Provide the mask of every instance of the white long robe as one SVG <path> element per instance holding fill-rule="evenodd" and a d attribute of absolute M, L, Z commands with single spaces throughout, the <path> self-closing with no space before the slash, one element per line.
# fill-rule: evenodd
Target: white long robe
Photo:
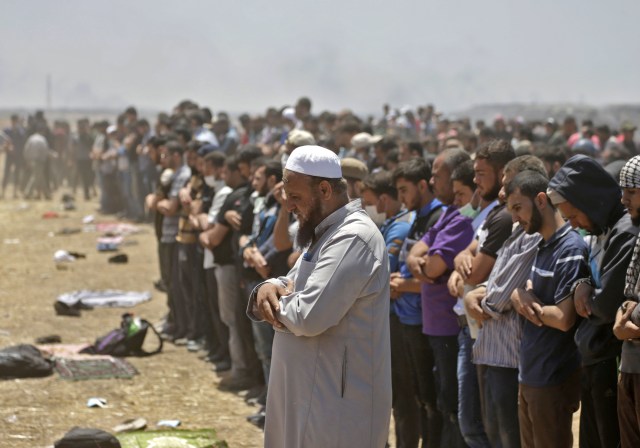
<path fill-rule="evenodd" d="M 333 213 L 316 228 L 317 241 L 286 277 L 294 281 L 295 289 L 291 295 L 282 297 L 279 319 L 286 327 L 287 331 L 277 330 L 273 344 L 265 432 L 265 448 L 347 447 L 384 447 L 387 440 L 391 408 L 391 374 L 389 320 L 389 262 L 384 239 L 375 225 L 361 208 L 360 201 L 354 201 Z M 259 285 L 252 295 L 249 305 L 250 311 Z"/>

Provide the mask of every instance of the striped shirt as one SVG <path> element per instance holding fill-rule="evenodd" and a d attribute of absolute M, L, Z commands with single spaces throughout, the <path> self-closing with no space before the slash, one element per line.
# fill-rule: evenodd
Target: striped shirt
<path fill-rule="evenodd" d="M 577 232 L 573 231 L 568 222 L 561 226 L 549 240 L 540 243 L 537 255 L 531 271 L 532 292 L 543 305 L 554 306 L 565 300 L 572 300 L 570 294 L 571 287 L 575 280 L 586 277 L 589 273 L 588 260 L 588 246 Z M 576 324 L 570 331 L 563 331 L 544 325 L 540 327 L 526 320 L 523 329 L 519 373 L 519 382 L 532 387 L 542 387 L 553 386 L 563 383 L 580 365 L 580 357 L 574 339 Z"/>
<path fill-rule="evenodd" d="M 473 348 L 473 363 L 478 364 L 509 368 L 518 368 L 520 348 L 523 325 L 523 318 L 513 310 L 510 299 L 512 293 L 516 288 L 525 286 L 526 281 L 529 277 L 541 238 L 539 234 L 527 235 L 522 227 L 518 225 L 500 250 L 488 280 L 486 296 L 482 301 L 482 308 L 491 318 L 484 321 Z"/>

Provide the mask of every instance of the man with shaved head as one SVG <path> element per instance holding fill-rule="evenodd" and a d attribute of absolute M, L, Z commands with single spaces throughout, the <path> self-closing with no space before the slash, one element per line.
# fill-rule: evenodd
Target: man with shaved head
<path fill-rule="evenodd" d="M 380 447 L 386 444 L 391 408 L 391 383 L 389 317 L 389 262 L 385 242 L 376 226 L 363 209 L 359 200 L 349 202 L 339 159 L 331 150 L 317 146 L 302 146 L 293 151 L 286 164 L 283 177 L 287 209 L 298 217 L 300 225 L 296 240 L 305 252 L 287 276 L 268 280 L 255 288 L 251 295 L 247 314 L 254 320 L 265 320 L 275 328 L 268 393 L 265 429 L 265 447 L 333 446 L 340 447 Z"/>

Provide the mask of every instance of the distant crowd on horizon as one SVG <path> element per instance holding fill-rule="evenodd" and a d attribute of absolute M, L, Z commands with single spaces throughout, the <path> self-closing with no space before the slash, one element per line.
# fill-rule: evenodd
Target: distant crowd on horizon
<path fill-rule="evenodd" d="M 579 122 L 571 115 L 526 121 L 521 117 L 504 117 L 498 114 L 490 124 L 480 119 L 474 123 L 468 118 L 450 118 L 430 105 L 414 108 L 407 106 L 396 108 L 384 103 L 381 116 L 362 118 L 349 111 L 312 113 L 310 99 L 302 97 L 294 106 L 270 107 L 262 116 L 245 114 L 232 118 L 222 110 L 214 115 L 210 109 L 188 100 L 182 101 L 169 113 L 159 113 L 154 123 L 139 117 L 136 108 L 131 106 L 118 116 L 116 122 L 98 121 L 91 123 L 85 118 L 72 124 L 62 119 L 49 123 L 42 109 L 27 117 L 11 115 L 11 125 L 0 132 L 0 151 L 6 154 L 0 197 L 4 197 L 6 188 L 12 183 L 14 197 L 46 198 L 60 186 L 67 185 L 75 193 L 80 186 L 85 198 L 96 195 L 100 170 L 109 171 L 114 163 L 120 165 L 121 179 L 111 198 L 104 208 L 105 213 L 116 211 L 131 219 L 140 220 L 143 214 L 143 197 L 152 190 L 154 141 L 164 136 L 179 135 L 186 144 L 187 133 L 195 135 L 194 140 L 213 144 L 226 154 L 234 153 L 238 147 L 249 144 L 259 146 L 265 156 L 270 156 L 281 151 L 289 130 L 305 130 L 313 135 L 317 143 L 342 155 L 354 150 L 370 169 L 393 166 L 410 152 L 434 155 L 444 148 L 461 146 L 471 154 L 481 145 L 494 138 L 507 139 L 519 153 L 537 151 L 542 145 L 562 147 L 562 151 L 587 153 L 607 164 L 629 158 L 638 152 L 638 144 L 635 139 L 636 125 L 626 121 L 617 129 L 585 119 Z M 371 153 L 351 147 L 350 137 L 361 132 L 368 134 L 375 146 Z M 104 149 L 114 141 L 122 148 L 119 155 Z M 47 147 L 36 137 L 26 149 L 27 139 L 37 132 L 44 137 Z M 130 205 L 125 198 L 131 188 L 136 200 Z"/>

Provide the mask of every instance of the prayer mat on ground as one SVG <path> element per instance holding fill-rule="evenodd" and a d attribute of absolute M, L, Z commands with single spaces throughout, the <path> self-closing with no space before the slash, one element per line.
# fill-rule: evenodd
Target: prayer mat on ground
<path fill-rule="evenodd" d="M 63 379 L 76 381 L 77 380 L 99 379 L 120 378 L 131 378 L 138 373 L 134 366 L 124 359 L 107 356 L 93 356 L 88 359 L 77 359 L 55 358 L 55 369 Z"/>
<path fill-rule="evenodd" d="M 116 435 L 121 444 L 122 448 L 224 448 L 228 447 L 225 441 L 218 440 L 215 430 L 211 429 L 204 429 L 200 430 L 170 430 L 148 431 L 139 431 Z"/>
<path fill-rule="evenodd" d="M 142 292 L 132 291 L 110 290 L 80 290 L 62 294 L 57 297 L 57 301 L 65 304 L 71 307 L 81 304 L 82 306 L 95 308 L 100 307 L 110 308 L 117 307 L 132 307 L 144 302 L 151 300 L 151 293 L 147 291 Z"/>

